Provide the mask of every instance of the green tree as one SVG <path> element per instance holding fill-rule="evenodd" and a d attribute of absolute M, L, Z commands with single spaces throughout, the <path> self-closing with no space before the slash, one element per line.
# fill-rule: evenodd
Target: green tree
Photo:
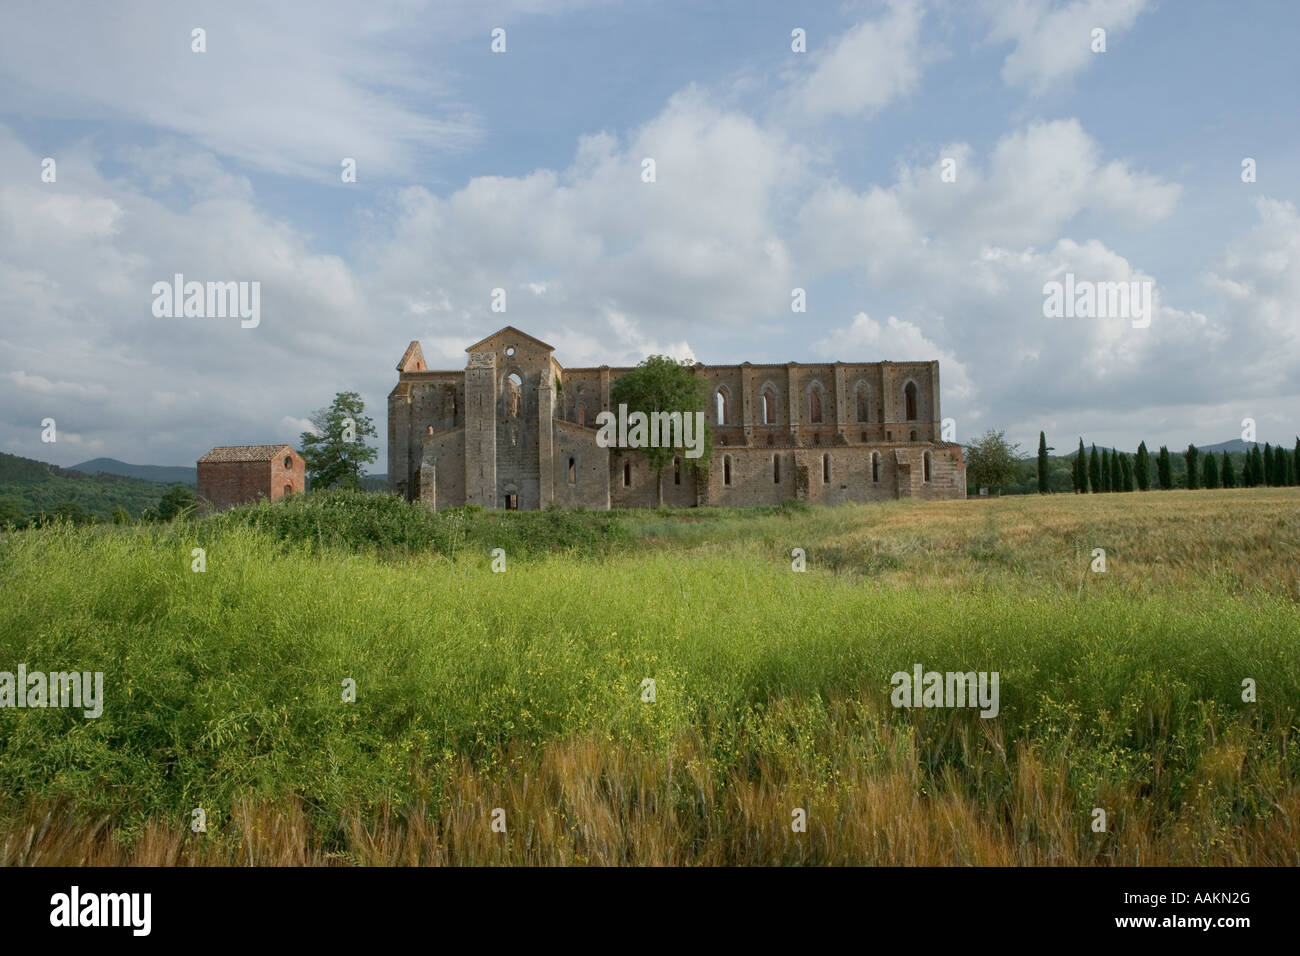
<path fill-rule="evenodd" d="M 1300 437 L 1297 437 L 1292 458 L 1292 466 L 1293 484 L 1300 484 Z"/>
<path fill-rule="evenodd" d="M 619 377 L 611 391 L 611 403 L 615 408 L 626 404 L 628 413 L 641 412 L 649 416 L 654 413 L 681 413 L 684 421 L 687 416 L 704 421 L 703 450 L 699 457 L 688 459 L 682 434 L 673 428 L 668 436 L 661 435 L 661 446 L 641 449 L 656 473 L 658 505 L 663 505 L 663 471 L 678 455 L 700 480 L 707 474 L 712 447 L 712 431 L 707 410 L 707 386 L 705 380 L 694 372 L 692 362 L 676 360 L 665 355 L 651 355 L 632 370 Z M 672 444 L 663 443 L 665 438 L 672 438 Z M 702 419 L 695 418 L 696 413 L 702 413 Z"/>
<path fill-rule="evenodd" d="M 1098 493 L 1103 490 L 1102 483 L 1102 477 L 1101 458 L 1094 443 L 1091 447 L 1088 472 L 1091 492 Z"/>
<path fill-rule="evenodd" d="M 1263 464 L 1262 471 L 1262 484 L 1271 486 L 1275 483 L 1274 480 L 1275 473 L 1274 469 L 1273 452 L 1270 443 L 1265 444 L 1262 460 Z"/>
<path fill-rule="evenodd" d="M 1222 485 L 1225 489 L 1230 489 L 1235 488 L 1236 480 L 1233 463 L 1230 454 L 1225 450 L 1222 457 L 1221 475 Z"/>
<path fill-rule="evenodd" d="M 1171 490 L 1173 486 L 1172 465 L 1171 457 L 1167 446 L 1162 445 L 1158 454 L 1157 463 L 1157 477 L 1160 490 Z"/>
<path fill-rule="evenodd" d="M 986 487 L 992 490 L 999 490 L 1017 480 L 1020 475 L 1022 458 L 1019 443 L 1011 444 L 1006 441 L 1003 431 L 990 429 L 979 439 L 967 448 L 967 472 L 976 487 Z"/>
<path fill-rule="evenodd" d="M 1083 442 L 1080 436 L 1076 454 L 1074 458 L 1072 471 L 1076 493 L 1087 493 L 1088 489 L 1087 466 L 1087 458 Z"/>
<path fill-rule="evenodd" d="M 1045 433 L 1041 431 L 1037 455 L 1037 489 L 1039 494 L 1045 494 L 1049 492 L 1048 481 L 1048 449 L 1045 438 Z"/>
<path fill-rule="evenodd" d="M 1184 453 L 1187 469 L 1187 488 L 1190 490 L 1196 490 L 1199 486 L 1199 473 L 1198 469 L 1199 459 L 1199 451 L 1193 444 L 1189 444 L 1187 451 Z"/>
<path fill-rule="evenodd" d="M 130 523 L 130 514 L 128 510 L 121 506 L 116 506 L 111 513 L 111 520 L 114 525 L 125 525 Z"/>
<path fill-rule="evenodd" d="M 1207 453 L 1204 457 L 1202 475 L 1202 484 L 1207 489 L 1215 489 L 1219 488 L 1219 475 L 1217 459 L 1213 453 Z"/>
<path fill-rule="evenodd" d="M 1261 450 L 1256 442 L 1251 451 L 1250 457 L 1252 476 L 1252 486 L 1258 487 L 1264 485 L 1266 481 L 1263 462 L 1263 458 Z"/>
<path fill-rule="evenodd" d="M 26 507 L 22 499 L 10 496 L 0 497 L 0 528 L 11 524 L 20 528 L 26 524 Z"/>
<path fill-rule="evenodd" d="M 1125 492 L 1131 492 L 1135 490 L 1135 482 L 1132 462 L 1129 456 L 1125 453 L 1120 453 L 1121 486 L 1121 490 Z"/>
<path fill-rule="evenodd" d="M 1101 489 L 1104 493 L 1112 491 L 1111 482 L 1110 455 L 1108 449 L 1104 448 L 1101 451 Z"/>
<path fill-rule="evenodd" d="M 1142 491 L 1147 491 L 1150 486 L 1150 456 L 1143 440 L 1137 449 L 1135 464 L 1135 477 L 1137 488 Z"/>
<path fill-rule="evenodd" d="M 1110 464 L 1109 491 L 1118 492 L 1122 491 L 1122 475 L 1119 460 L 1118 452 L 1111 448 L 1110 457 Z"/>
<path fill-rule="evenodd" d="M 379 451 L 366 445 L 366 439 L 376 437 L 376 431 L 371 419 L 364 415 L 364 404 L 359 394 L 354 392 L 339 392 L 329 408 L 317 410 L 309 417 L 314 431 L 303 432 L 300 439 L 307 477 L 312 488 L 338 487 L 360 489 L 363 466 L 376 460 Z"/>
<path fill-rule="evenodd" d="M 188 517 L 193 513 L 196 501 L 194 492 L 189 486 L 181 484 L 175 484 L 162 495 L 156 511 L 158 518 L 165 521 L 169 521 L 177 517 Z"/>

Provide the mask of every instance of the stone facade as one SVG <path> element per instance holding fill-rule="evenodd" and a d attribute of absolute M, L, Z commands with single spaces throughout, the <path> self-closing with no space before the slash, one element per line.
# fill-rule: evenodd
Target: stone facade
<path fill-rule="evenodd" d="M 551 346 L 509 326 L 469 347 L 465 371 L 428 371 L 418 342 L 412 342 L 397 367 L 400 379 L 388 399 L 389 482 L 391 490 L 436 509 L 475 504 L 490 508 L 536 509 L 554 505 L 597 509 L 656 506 L 659 482 L 643 453 L 597 445 L 596 415 L 611 408 L 612 384 L 630 368 L 562 368 Z M 697 481 L 686 460 L 663 471 L 663 501 L 668 506 L 777 504 L 790 498 L 828 504 L 913 498 L 942 499 L 967 497 L 961 446 L 942 441 L 938 361 L 714 366 L 695 366 L 708 385 L 714 447 L 707 480 Z"/>
<path fill-rule="evenodd" d="M 301 456 L 287 445 L 221 446 L 212 449 L 197 461 L 197 497 L 200 510 L 218 511 L 262 498 L 275 501 L 287 495 L 301 493 L 305 490 L 305 463 Z"/>

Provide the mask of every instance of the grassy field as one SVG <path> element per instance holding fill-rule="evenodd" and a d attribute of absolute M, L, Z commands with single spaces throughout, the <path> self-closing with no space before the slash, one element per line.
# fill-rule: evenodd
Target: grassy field
<path fill-rule="evenodd" d="M 137 863 L 937 864 L 1300 865 L 1300 488 L 1041 497 L 843 507 L 617 513 L 422 513 L 392 499 L 313 496 L 169 526 L 62 528 L 0 535 L 0 670 L 103 670 L 106 702 L 98 720 L 60 709 L 0 711 L 0 864 Z M 1000 715 L 987 721 L 970 709 L 894 709 L 889 677 L 920 663 L 926 670 L 999 672 Z M 1106 549 L 1106 573 L 1090 572 L 1093 548 Z M 190 831 L 192 809 L 206 810 L 207 833 Z M 807 573 L 792 572 L 793 548 L 807 552 Z M 193 548 L 205 549 L 206 572 L 191 571 Z M 505 550 L 505 573 L 492 572 L 492 548 Z M 1242 701 L 1243 679 L 1256 681 L 1258 701 Z M 807 832 L 791 830 L 794 810 L 806 811 Z M 347 678 L 356 681 L 356 702 L 340 699 Z M 1095 808 L 1106 811 L 1106 832 L 1093 831 Z M 644 679 L 654 679 L 655 701 L 642 701 Z"/>

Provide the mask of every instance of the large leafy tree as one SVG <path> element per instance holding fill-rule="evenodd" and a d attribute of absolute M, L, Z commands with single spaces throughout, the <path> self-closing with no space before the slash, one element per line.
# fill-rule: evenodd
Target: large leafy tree
<path fill-rule="evenodd" d="M 186 517 L 193 513 L 196 502 L 195 492 L 189 486 L 181 484 L 175 484 L 164 493 L 159 502 L 156 512 L 157 517 L 162 520 L 169 521 L 177 517 Z"/>
<path fill-rule="evenodd" d="M 0 527 L 11 523 L 17 526 L 21 526 L 26 523 L 26 508 L 24 502 L 15 496 L 0 497 Z"/>
<path fill-rule="evenodd" d="M 1005 438 L 1003 431 L 990 429 L 966 450 L 967 472 L 975 486 L 998 490 L 1020 479 L 1022 458 L 1019 443 L 1009 443 Z"/>
<path fill-rule="evenodd" d="M 300 440 L 308 478 L 313 487 L 330 487 L 359 488 L 363 466 L 376 460 L 379 452 L 366 444 L 366 438 L 377 437 L 372 420 L 364 415 L 364 404 L 359 394 L 354 392 L 339 392 L 329 408 L 317 410 L 309 417 L 314 431 L 302 433 Z"/>
<path fill-rule="evenodd" d="M 641 449 L 656 472 L 658 505 L 663 504 L 663 471 L 678 456 L 682 456 L 683 463 L 694 471 L 699 480 L 707 475 L 712 448 L 712 430 L 707 411 L 707 386 L 705 380 L 696 374 L 690 361 L 678 361 L 665 355 L 652 355 L 644 360 L 634 369 L 624 374 L 615 382 L 611 394 L 611 406 L 626 405 L 628 413 L 643 412 L 648 416 L 655 412 L 681 413 L 683 417 L 702 412 L 704 427 L 702 454 L 696 458 L 687 458 L 681 433 L 673 432 L 674 444 Z"/>

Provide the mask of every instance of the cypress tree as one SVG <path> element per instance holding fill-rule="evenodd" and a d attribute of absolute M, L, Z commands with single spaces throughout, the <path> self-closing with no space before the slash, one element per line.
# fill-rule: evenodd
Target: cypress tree
<path fill-rule="evenodd" d="M 1135 469 L 1135 476 L 1137 488 L 1142 491 L 1148 491 L 1150 484 L 1150 470 L 1149 453 L 1143 440 L 1139 446 L 1136 454 Z"/>
<path fill-rule="evenodd" d="M 1103 492 L 1108 492 L 1112 491 L 1111 482 L 1110 457 L 1108 449 L 1103 448 L 1101 451 L 1100 466 L 1101 474 L 1101 488 Z"/>
<path fill-rule="evenodd" d="M 1048 451 L 1045 440 L 1045 433 L 1040 430 L 1040 438 L 1037 457 L 1038 487 L 1038 493 L 1043 494 L 1048 493 Z"/>
<path fill-rule="evenodd" d="M 1157 477 L 1160 490 L 1171 490 L 1173 486 L 1171 458 L 1167 446 L 1162 445 L 1159 451 L 1157 461 Z"/>
<path fill-rule="evenodd" d="M 1090 489 L 1092 493 L 1099 493 L 1102 489 L 1101 463 L 1099 454 L 1094 443 L 1091 448 L 1089 462 L 1089 468 L 1088 472 L 1089 476 Z"/>
<path fill-rule="evenodd" d="M 1262 453 L 1257 443 L 1252 448 L 1250 455 L 1252 478 L 1252 486 L 1259 486 L 1264 484 L 1265 480 Z"/>
<path fill-rule="evenodd" d="M 1254 487 L 1255 483 L 1255 478 L 1254 465 L 1251 448 L 1247 447 L 1244 452 L 1242 470 L 1242 488 L 1249 488 Z"/>
<path fill-rule="evenodd" d="M 1208 489 L 1215 489 L 1219 488 L 1219 474 L 1217 460 L 1216 456 L 1211 453 L 1207 453 L 1204 457 L 1204 461 L 1202 477 L 1203 486 Z"/>
<path fill-rule="evenodd" d="M 1226 489 L 1231 489 L 1235 487 L 1236 482 L 1232 460 L 1228 452 L 1224 450 L 1222 459 L 1221 476 L 1222 486 Z"/>
<path fill-rule="evenodd" d="M 1129 456 L 1125 453 L 1121 453 L 1120 458 L 1121 480 L 1121 490 L 1125 492 L 1130 492 L 1134 490 L 1134 474 L 1132 464 Z"/>
<path fill-rule="evenodd" d="M 1088 489 L 1087 468 L 1087 458 L 1083 443 L 1080 437 L 1074 465 L 1075 490 L 1079 493 L 1087 493 Z M 1300 448 L 1300 442 L 1297 447 Z"/>
<path fill-rule="evenodd" d="M 1109 490 L 1115 492 L 1122 491 L 1122 479 L 1118 452 L 1112 449 L 1110 456 L 1110 471 Z"/>
<path fill-rule="evenodd" d="M 1274 452 L 1274 486 L 1283 486 L 1289 483 L 1286 469 L 1287 457 L 1279 446 Z"/>
<path fill-rule="evenodd" d="M 1187 466 L 1187 486 L 1188 490 L 1196 490 L 1199 486 L 1199 480 L 1200 476 L 1198 470 L 1199 456 L 1199 452 L 1193 444 L 1189 444 L 1188 448 L 1184 455 Z"/>
<path fill-rule="evenodd" d="M 1263 479 L 1262 484 L 1271 486 L 1275 483 L 1274 479 L 1275 475 L 1273 456 L 1273 452 L 1270 444 L 1266 443 L 1263 455 Z"/>
<path fill-rule="evenodd" d="M 1300 437 L 1297 438 L 1292 459 L 1292 464 L 1293 484 L 1300 484 Z"/>

